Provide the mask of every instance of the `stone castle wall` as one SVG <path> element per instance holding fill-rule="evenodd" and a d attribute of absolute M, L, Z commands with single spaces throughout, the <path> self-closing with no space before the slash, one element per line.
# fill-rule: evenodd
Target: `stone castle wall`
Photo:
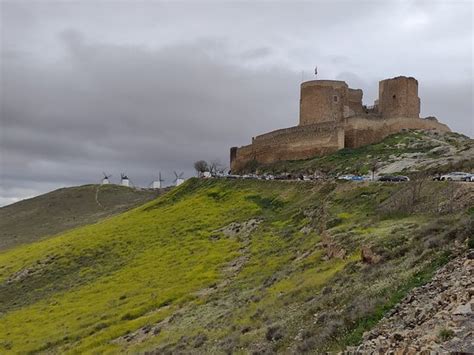
<path fill-rule="evenodd" d="M 417 130 L 435 130 L 441 132 L 449 132 L 450 130 L 448 126 L 432 119 L 411 118 L 403 117 L 394 117 L 385 119 L 375 118 L 367 118 L 368 117 L 352 117 L 345 120 L 344 127 L 344 137 L 345 147 L 350 148 L 355 148 L 379 142 L 390 135 L 401 131 L 410 129 Z"/>
<path fill-rule="evenodd" d="M 252 144 L 235 149 L 231 148 L 231 171 L 237 171 L 245 167 L 246 164 L 255 160 L 261 163 L 272 163 L 277 161 L 306 159 L 318 155 L 328 154 L 336 151 L 344 147 L 344 131 L 342 127 L 335 123 L 325 123 L 303 126 L 305 127 L 298 126 L 272 132 L 255 138 Z"/>
<path fill-rule="evenodd" d="M 360 89 L 353 89 L 349 88 L 348 91 L 348 101 L 347 103 L 349 108 L 353 113 L 355 115 L 359 115 L 364 113 L 365 112 L 364 108 L 362 104 L 363 91 Z M 348 116 L 346 113 L 345 117 L 348 117 L 350 114 L 350 112 Z"/>

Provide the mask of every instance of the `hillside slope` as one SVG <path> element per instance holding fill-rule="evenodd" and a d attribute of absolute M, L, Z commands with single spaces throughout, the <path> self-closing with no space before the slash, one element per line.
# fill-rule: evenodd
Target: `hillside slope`
<path fill-rule="evenodd" d="M 23 352 L 43 351 L 60 353 L 144 351 L 202 353 L 292 351 L 296 352 L 332 350 L 359 343 L 364 331 L 370 328 L 412 288 L 426 282 L 437 268 L 451 259 L 457 250 L 465 248 L 473 226 L 474 184 L 434 182 L 398 184 L 368 183 L 309 183 L 239 180 L 235 181 L 191 179 L 178 188 L 145 205 L 95 224 L 72 230 L 61 235 L 0 253 L 0 351 Z"/>
<path fill-rule="evenodd" d="M 307 160 L 287 161 L 266 165 L 251 164 L 250 168 L 265 172 L 282 173 L 280 172 L 314 173 L 312 172 L 334 175 L 346 173 L 361 174 L 367 174 L 371 171 L 374 160 L 376 164 L 376 173 L 381 174 L 389 174 L 398 173 L 409 174 L 420 171 L 428 173 L 438 173 L 465 169 L 469 171 L 474 170 L 474 140 L 466 136 L 452 132 L 443 133 L 426 131 L 406 131 L 389 136 L 379 143 L 365 146 L 355 149 L 343 149 L 335 153 L 321 157 L 315 157 Z"/>
<path fill-rule="evenodd" d="M 17 245 L 32 242 L 47 236 L 56 234 L 72 228 L 92 223 L 109 216 L 120 213 L 156 198 L 161 193 L 156 190 L 138 190 L 116 185 L 86 185 L 77 187 L 62 188 L 40 196 L 25 200 L 0 208 L 0 250 L 10 248 Z"/>
<path fill-rule="evenodd" d="M 474 320 L 474 250 L 466 255 L 462 255 L 451 261 L 440 269 L 429 283 L 411 291 L 399 305 L 389 312 L 385 318 L 372 330 L 364 335 L 364 342 L 359 346 L 347 350 L 359 353 L 385 353 L 389 352 L 406 353 L 415 353 L 424 352 L 470 354 L 474 353 L 474 336 L 473 332 Z"/>

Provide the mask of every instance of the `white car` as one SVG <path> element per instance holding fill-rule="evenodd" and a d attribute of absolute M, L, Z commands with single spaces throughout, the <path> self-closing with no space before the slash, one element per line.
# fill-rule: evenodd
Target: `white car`
<path fill-rule="evenodd" d="M 443 175 L 441 175 L 440 178 L 441 181 L 473 181 L 473 179 L 474 175 L 469 173 L 461 172 L 453 172 Z"/>
<path fill-rule="evenodd" d="M 352 180 L 354 176 L 355 175 L 340 175 L 342 176 L 338 176 L 337 179 L 338 180 L 343 180 L 352 181 Z"/>

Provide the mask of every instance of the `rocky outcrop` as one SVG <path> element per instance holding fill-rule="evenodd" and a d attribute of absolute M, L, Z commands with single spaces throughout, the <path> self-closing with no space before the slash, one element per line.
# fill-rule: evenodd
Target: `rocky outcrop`
<path fill-rule="evenodd" d="M 362 262 L 369 264 L 376 264 L 380 262 L 381 258 L 381 257 L 373 252 L 370 247 L 366 246 L 363 246 L 361 250 L 361 258 Z"/>
<path fill-rule="evenodd" d="M 472 252 L 456 258 L 447 264 L 437 272 L 431 282 L 410 292 L 373 330 L 364 334 L 362 344 L 357 347 L 351 347 L 345 350 L 349 353 L 367 353 L 416 354 L 422 352 L 450 353 L 454 352 L 463 353 L 474 353 L 474 256 Z"/>

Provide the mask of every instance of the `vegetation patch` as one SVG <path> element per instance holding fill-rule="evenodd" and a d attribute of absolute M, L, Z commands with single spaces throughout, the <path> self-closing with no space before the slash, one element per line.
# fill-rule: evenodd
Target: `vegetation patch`
<path fill-rule="evenodd" d="M 18 353 L 41 352 L 67 353 L 168 352 L 202 352 L 206 353 L 235 352 L 243 348 L 251 352 L 321 352 L 341 349 L 344 345 L 357 343 L 364 331 L 369 329 L 412 288 L 426 282 L 437 268 L 451 258 L 450 251 L 454 245 L 467 245 L 472 235 L 472 214 L 468 208 L 444 209 L 441 217 L 424 198 L 416 199 L 410 216 L 382 213 L 380 206 L 405 188 L 403 184 L 307 183 L 243 180 L 191 180 L 151 202 L 111 218 L 34 243 L 16 247 L 0 253 L 0 340 L 0 351 Z M 361 258 L 362 249 L 369 249 L 381 259 L 378 263 L 370 263 Z M 429 181 L 423 189 L 427 195 L 437 190 L 438 183 Z M 439 204 L 449 201 L 450 195 L 439 190 Z"/>

